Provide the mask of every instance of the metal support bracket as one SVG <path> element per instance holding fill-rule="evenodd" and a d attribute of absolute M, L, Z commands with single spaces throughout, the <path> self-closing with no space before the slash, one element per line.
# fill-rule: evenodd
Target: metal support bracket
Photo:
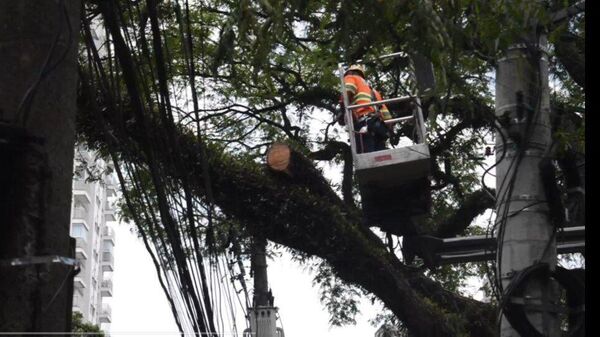
<path fill-rule="evenodd" d="M 50 255 L 48 256 L 35 256 L 7 259 L 0 260 L 0 266 L 14 266 L 12 267 L 21 266 L 25 266 L 43 264 L 50 264 L 55 263 L 72 266 L 79 267 L 79 261 L 73 258 L 56 255 Z"/>
<path fill-rule="evenodd" d="M 496 238 L 492 236 L 479 235 L 475 236 L 450 238 L 445 239 L 428 236 L 404 237 L 404 247 L 406 251 L 406 256 L 411 256 L 418 255 L 426 265 L 431 267 L 441 265 L 491 260 L 495 259 L 497 245 Z M 558 230 L 557 235 L 557 254 L 563 254 L 581 252 L 585 252 L 585 226 L 579 227 L 568 227 Z M 512 278 L 514 272 L 510 271 L 501 275 L 502 278 Z"/>
<path fill-rule="evenodd" d="M 545 312 L 560 313 L 568 313 L 569 311 L 568 309 L 563 307 L 559 304 L 544 304 L 541 299 L 537 299 L 525 297 L 514 297 L 514 296 L 510 298 L 510 302 L 516 304 L 524 306 L 524 308 L 533 311 Z"/>

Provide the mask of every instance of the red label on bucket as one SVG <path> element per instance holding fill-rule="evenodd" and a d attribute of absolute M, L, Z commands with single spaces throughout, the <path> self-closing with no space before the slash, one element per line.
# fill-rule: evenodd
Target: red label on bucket
<path fill-rule="evenodd" d="M 387 160 L 391 160 L 392 158 L 391 154 L 386 154 L 388 155 L 383 155 L 374 157 L 374 161 L 377 162 L 385 161 Z"/>

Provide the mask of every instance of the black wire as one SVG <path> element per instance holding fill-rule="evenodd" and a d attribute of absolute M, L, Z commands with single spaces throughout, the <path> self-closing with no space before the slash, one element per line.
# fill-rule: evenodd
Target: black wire
<path fill-rule="evenodd" d="M 66 5 L 64 4 L 64 0 L 59 0 L 62 5 L 62 11 L 64 15 L 66 23 L 67 23 L 67 30 L 68 34 L 67 43 L 63 53 L 56 62 L 47 69 L 45 75 L 49 74 L 51 72 L 61 63 L 62 63 L 68 54 L 71 44 L 73 41 L 73 36 L 72 27 L 71 23 L 69 19 L 69 16 Z"/>
<path fill-rule="evenodd" d="M 188 295 L 192 295 L 188 292 L 195 290 L 193 289 L 182 288 L 181 279 L 180 281 L 179 276 L 176 272 L 178 268 L 169 259 L 170 253 L 165 246 L 164 250 L 164 254 L 161 254 L 161 262 L 165 263 L 164 259 L 166 259 L 167 264 L 172 266 L 170 269 L 165 268 L 163 263 L 163 269 L 172 271 L 170 277 L 167 274 L 167 281 L 173 279 L 179 289 L 179 296 L 174 296 L 176 297 L 178 304 L 182 298 L 187 300 Z M 172 184 L 168 187 L 173 193 L 174 191 L 176 195 L 169 197 L 171 205 L 173 211 L 180 216 L 180 220 L 185 219 L 183 216 L 184 211 L 184 206 L 180 203 L 177 202 L 181 196 L 181 193 L 177 194 L 178 188 Z M 185 312 L 184 310 L 187 310 L 187 317 L 191 320 L 193 325 L 198 319 L 206 320 L 206 318 L 202 315 L 204 312 L 197 313 L 194 307 L 190 306 L 189 302 L 186 300 L 184 305 L 180 306 L 178 311 L 181 313 Z M 144 52 L 141 58 L 150 58 L 150 54 L 146 46 L 142 45 L 141 47 Z M 160 229 L 160 220 L 153 214 L 153 220 L 152 218 L 153 225 Z M 153 213 L 157 211 L 153 209 L 156 207 L 154 206 L 150 202 L 146 202 L 147 207 L 151 209 Z M 155 91 L 157 93 L 156 87 L 154 84 L 155 80 L 153 71 L 148 75 L 154 80 L 150 82 L 154 85 Z M 193 276 L 194 280 L 197 280 L 196 276 L 198 272 L 198 270 L 194 268 L 191 269 Z M 184 245 L 186 245 L 186 249 L 191 248 L 189 241 L 183 241 Z M 211 291 L 211 294 L 210 298 L 216 299 L 215 291 Z M 197 281 L 194 281 L 194 287 L 197 292 L 198 290 Z M 183 236 L 187 236 L 186 233 L 179 231 L 178 235 Z M 157 238 L 153 237 L 153 240 L 156 247 L 160 248 L 155 240 Z M 213 290 L 213 285 L 216 280 L 213 281 L 209 285 Z M 130 39 L 129 44 L 130 48 L 134 47 Z M 221 325 L 224 326 L 223 318 L 219 317 L 221 321 Z M 197 267 L 195 263 L 189 260 L 188 262 Z M 136 168 L 135 171 L 144 171 L 140 168 Z M 138 187 L 137 190 L 143 193 L 145 192 Z M 138 176 L 134 180 L 140 181 L 140 177 Z M 185 265 L 183 265 L 178 267 L 185 269 Z M 137 69 L 141 76 L 142 75 L 141 70 Z M 188 223 L 188 226 L 193 226 L 193 223 Z M 137 30 L 133 29 L 133 33 L 136 34 Z M 129 7 L 129 11 L 132 11 L 130 3 Z M 125 29 L 126 36 L 128 34 L 127 29 Z M 149 95 L 147 96 L 150 105 Z M 144 83 L 141 85 L 145 85 L 145 81 L 141 81 Z M 222 292 L 220 288 L 217 291 Z M 188 207 L 192 207 L 192 205 L 188 205 Z M 138 9 L 138 16 L 139 14 L 139 7 Z M 189 23 L 189 16 L 188 18 L 188 25 Z M 141 31 L 140 34 L 144 34 Z M 150 90 L 146 90 L 147 93 Z M 172 289 L 171 292 L 175 292 Z M 177 295 L 176 291 L 174 295 Z M 185 308 L 182 310 L 181 307 Z M 100 62 L 99 60 L 96 62 Z M 165 244 L 163 241 L 163 245 Z"/>
<path fill-rule="evenodd" d="M 58 14 L 58 26 L 56 34 L 36 80 L 32 84 L 26 92 L 17 109 L 17 118 L 21 120 L 21 124 L 25 127 L 30 119 L 29 114 L 34 97 L 42 80 L 48 76 L 60 63 L 62 63 L 68 54 L 72 41 L 72 29 L 67 10 L 63 0 L 59 0 L 57 4 Z M 68 41 L 63 53 L 53 65 L 49 66 L 50 61 L 58 43 L 62 31 L 63 23 L 62 15 L 63 15 L 68 27 Z"/>
<path fill-rule="evenodd" d="M 69 267 L 65 276 L 65 277 L 56 291 L 49 301 L 44 307 L 41 312 L 45 312 L 51 305 L 64 287 L 67 281 L 70 277 L 74 277 L 80 271 L 79 267 L 73 267 L 73 269 L 71 269 L 70 265 Z"/>
<path fill-rule="evenodd" d="M 511 198 L 518 170 L 525 151 L 524 150 L 531 138 L 533 133 L 529 129 L 535 125 L 541 113 L 542 95 L 543 90 L 542 86 L 543 82 L 541 68 L 541 62 L 536 59 L 535 62 L 537 66 L 537 86 L 538 90 L 537 94 L 537 98 L 534 115 L 528 118 L 527 130 L 525 130 L 523 144 L 522 146 L 518 148 L 518 152 L 515 157 L 517 165 L 515 168 L 510 180 L 510 185 L 507 189 L 508 195 L 508 200 L 503 200 L 506 204 L 503 209 L 503 213 L 501 217 L 498 238 L 498 242 L 497 263 L 499 276 L 501 277 L 503 240 L 505 232 L 506 223 L 508 218 L 508 213 L 510 206 Z M 532 51 L 532 47 L 527 43 L 529 51 L 528 56 L 531 57 L 536 57 L 538 52 L 536 51 Z M 545 256 L 547 249 L 553 241 L 552 237 L 547 244 L 542 257 Z M 502 280 L 497 278 L 501 291 L 502 289 Z M 509 284 L 509 287 L 516 283 L 513 278 Z M 502 300 L 505 301 L 506 297 L 504 290 Z M 502 304 L 499 308 L 500 314 L 502 313 Z M 534 64 L 531 59 L 530 60 L 530 64 Z M 520 213 L 521 209 L 516 213 Z"/>
<path fill-rule="evenodd" d="M 500 135 L 502 139 L 502 153 L 501 158 L 497 160 L 494 164 L 484 171 L 483 175 L 482 173 L 481 183 L 485 191 L 491 196 L 493 200 L 496 200 L 496 196 L 492 195 L 490 191 L 491 189 L 487 187 L 484 180 L 486 175 L 495 167 L 501 163 L 504 159 L 506 155 L 507 149 L 507 143 L 506 138 L 502 130 L 495 122 L 499 122 L 498 118 L 494 115 L 494 121 L 491 126 L 496 129 Z M 500 191 L 499 187 L 495 190 Z"/>
<path fill-rule="evenodd" d="M 490 283 L 494 295 L 499 302 L 501 298 L 501 291 L 502 287 L 497 275 L 496 274 L 496 269 L 501 259 L 499 259 L 497 264 L 494 260 L 492 264 L 493 283 L 490 279 L 489 270 L 486 263 L 486 274 Z M 503 152 L 500 159 L 483 174 L 482 179 L 482 184 L 484 184 L 484 189 L 489 193 L 483 179 L 486 173 L 490 171 L 494 167 L 504 160 L 507 152 L 506 145 L 507 144 L 505 136 L 499 126 L 493 123 L 493 127 L 497 128 L 502 138 L 503 144 L 502 148 Z M 503 194 L 498 198 L 490 194 L 496 201 L 497 206 L 499 199 L 503 204 L 506 196 L 510 189 L 503 190 L 504 185 L 508 179 L 505 178 L 496 190 L 498 192 L 503 191 Z M 486 238 L 490 237 L 500 223 L 496 222 L 491 228 L 492 232 L 490 232 L 490 225 L 486 230 Z M 509 172 L 517 161 L 517 157 L 515 156 L 508 167 L 506 172 Z M 498 250 L 496 253 L 497 257 L 501 252 L 501 245 L 499 245 Z M 502 219 L 506 219 L 506 214 L 502 215 L 497 215 Z M 513 173 L 514 178 L 516 175 L 516 169 Z M 495 122 L 497 121 L 497 117 L 494 114 Z M 512 177 L 508 180 L 512 181 Z"/>

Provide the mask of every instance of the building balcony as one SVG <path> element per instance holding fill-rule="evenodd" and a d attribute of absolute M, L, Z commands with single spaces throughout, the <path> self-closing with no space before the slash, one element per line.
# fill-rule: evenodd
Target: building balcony
<path fill-rule="evenodd" d="M 81 261 L 86 260 L 87 260 L 88 257 L 87 254 L 84 249 L 77 247 L 76 248 L 75 252 L 76 254 L 76 259 Z"/>
<path fill-rule="evenodd" d="M 115 211 L 111 209 L 111 210 L 104 209 L 103 213 L 104 215 L 105 221 L 116 221 Z"/>
<path fill-rule="evenodd" d="M 91 204 L 91 199 L 88 192 L 85 190 L 73 190 L 73 197 L 77 203 L 85 205 L 86 203 L 87 205 Z"/>
<path fill-rule="evenodd" d="M 109 227 L 103 227 L 102 232 L 102 237 L 103 241 L 109 241 L 112 245 L 113 247 L 115 244 L 115 234 L 113 229 Z"/>
<path fill-rule="evenodd" d="M 81 307 L 82 307 L 82 300 L 83 300 L 82 296 L 76 293 L 73 296 L 73 301 L 72 305 L 73 311 L 83 312 L 81 311 L 83 311 Z"/>
<path fill-rule="evenodd" d="M 85 238 L 81 237 L 75 237 L 76 243 L 76 248 L 80 248 L 86 251 L 87 251 L 88 247 L 87 241 Z"/>
<path fill-rule="evenodd" d="M 82 207 L 74 207 L 73 210 L 72 220 L 81 220 L 85 223 L 88 217 L 88 210 Z M 87 222 L 85 225 L 86 225 L 87 228 Z"/>
<path fill-rule="evenodd" d="M 103 212 L 106 221 L 116 221 L 114 203 L 112 203 L 108 201 L 106 201 L 104 205 Z"/>
<path fill-rule="evenodd" d="M 74 312 L 78 312 L 82 314 L 83 316 L 83 311 L 79 306 L 79 304 L 74 302 L 73 304 L 72 311 Z"/>
<path fill-rule="evenodd" d="M 111 317 L 112 313 L 111 308 L 108 304 L 103 304 L 102 307 L 102 309 L 99 316 L 99 323 L 111 323 Z"/>
<path fill-rule="evenodd" d="M 111 202 L 107 201 L 104 204 L 104 211 L 114 211 L 115 209 L 115 202 Z"/>
<path fill-rule="evenodd" d="M 111 273 L 114 269 L 114 257 L 112 252 L 108 251 L 104 251 L 103 253 L 102 251 L 102 271 L 106 272 L 107 271 L 111 271 Z"/>
<path fill-rule="evenodd" d="M 100 289 L 102 298 L 103 297 L 112 297 L 113 285 L 112 280 L 108 279 L 109 280 L 103 280 L 101 283 L 101 287 Z"/>
<path fill-rule="evenodd" d="M 106 184 L 106 193 L 107 197 L 112 197 L 116 196 L 118 186 L 118 182 L 114 177 L 113 175 L 107 175 L 104 180 Z"/>
<path fill-rule="evenodd" d="M 80 237 L 76 237 L 75 239 L 76 241 L 76 245 L 75 249 L 76 257 L 79 260 L 87 260 L 88 257 L 86 252 L 88 248 L 88 245 L 85 239 Z"/>
<path fill-rule="evenodd" d="M 80 294 L 81 295 L 83 295 L 83 291 L 86 287 L 86 285 L 82 278 L 81 278 L 77 276 L 75 277 L 74 278 L 74 290 Z"/>

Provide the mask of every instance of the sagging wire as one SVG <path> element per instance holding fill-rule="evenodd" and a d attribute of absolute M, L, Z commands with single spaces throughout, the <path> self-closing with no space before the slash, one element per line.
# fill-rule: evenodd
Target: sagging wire
<path fill-rule="evenodd" d="M 160 36 L 160 30 L 158 27 L 158 21 L 156 11 L 155 4 L 149 2 L 150 9 L 149 14 L 153 35 L 153 43 L 157 60 L 157 65 L 158 79 L 160 90 L 155 86 L 155 93 L 160 93 L 159 109 L 163 112 L 161 114 L 163 122 L 167 128 L 167 141 L 173 145 L 174 141 L 173 139 L 172 129 L 173 117 L 170 109 L 169 94 L 166 79 L 166 70 L 162 65 L 162 56 Z M 206 314 L 205 320 L 206 326 L 210 327 L 210 331 L 214 331 L 214 326 L 212 318 L 212 309 L 206 297 L 206 293 L 205 282 L 202 288 L 205 295 L 201 297 L 204 298 L 204 310 L 195 310 L 202 311 L 201 315 L 203 316 Z M 188 225 L 194 231 L 194 218 L 191 214 Z M 189 191 L 185 192 L 189 210 L 192 206 L 189 199 Z M 152 59 L 145 44 L 144 53 L 148 59 Z M 202 265 L 200 266 L 200 277 L 205 279 Z M 202 264 L 202 258 L 201 254 L 198 258 L 198 262 Z M 195 253 L 200 254 L 200 250 L 196 246 Z M 136 7 L 139 14 L 139 6 Z M 145 36 L 141 39 L 145 42 Z M 185 265 L 181 267 L 187 270 Z M 184 189 L 186 188 L 187 184 L 184 184 Z M 140 37 L 145 34 L 140 33 Z M 152 75 L 154 75 L 154 71 L 151 71 Z M 175 150 L 178 147 L 174 146 Z M 194 239 L 197 236 L 193 235 Z M 196 239 L 193 241 L 197 243 Z"/>
<path fill-rule="evenodd" d="M 101 128 L 102 132 L 106 138 L 110 155 L 113 161 L 120 184 L 124 192 L 123 196 L 128 207 L 141 235 L 145 246 L 151 257 L 155 267 L 160 284 L 166 296 L 175 317 L 175 322 L 182 334 L 183 332 L 182 323 L 176 313 L 181 307 L 177 298 L 175 302 L 170 294 L 172 287 L 167 274 L 164 279 L 160 270 L 167 271 L 163 259 L 158 259 L 148 243 L 147 235 L 141 226 L 143 222 L 151 224 L 149 220 L 142 221 L 136 212 L 129 194 L 127 191 L 127 185 L 122 172 L 116 152 L 121 145 L 108 131 L 106 121 L 95 104 L 92 107 L 92 112 Z M 83 26 L 85 34 L 88 40 L 86 45 L 87 49 L 89 70 L 90 74 L 94 74 L 93 68 L 97 77 L 101 79 L 101 83 L 100 88 L 104 89 L 105 101 L 110 104 L 115 104 L 107 93 L 104 73 L 95 45 L 93 41 L 88 23 L 84 20 Z M 82 87 L 85 95 L 89 98 L 93 97 L 87 83 L 85 73 L 80 72 Z M 134 169 L 128 167 L 127 172 L 129 179 L 135 186 L 136 180 L 132 179 L 130 175 Z M 150 232 L 156 248 L 157 246 L 156 239 L 150 226 Z M 148 215 L 145 207 L 142 207 L 142 215 L 148 219 Z M 160 250 L 156 250 L 159 256 L 164 256 L 164 254 L 160 254 Z M 94 62 L 96 67 L 91 67 Z M 167 280 L 167 285 L 163 282 Z M 128 165 L 125 160 L 125 165 Z"/>
<path fill-rule="evenodd" d="M 183 270 L 179 270 L 179 272 L 167 273 L 166 275 L 168 280 L 174 280 L 180 290 L 187 293 L 193 289 L 182 288 L 183 285 L 179 276 L 180 272 L 187 273 L 188 271 Z M 152 228 L 152 224 L 149 228 L 154 239 L 154 243 L 156 247 L 160 247 L 160 244 L 156 241 L 157 237 L 159 238 L 162 243 L 164 255 L 159 253 L 159 255 L 168 257 L 172 253 L 167 249 L 167 245 L 162 238 L 162 235 L 159 233 L 153 233 L 155 232 Z M 180 311 L 182 306 L 188 310 L 188 317 L 195 317 L 197 313 L 193 305 L 190 304 L 189 301 L 185 301 L 187 305 L 181 305 L 181 297 L 176 295 L 176 301 L 179 308 L 178 311 Z M 145 97 L 149 104 L 153 104 L 149 94 L 150 90 L 146 85 L 146 81 L 142 81 L 142 87 L 146 89 L 144 89 Z M 173 210 L 173 206 L 175 207 L 175 211 L 181 214 L 183 206 L 181 203 L 174 202 L 172 197 L 169 203 L 172 205 L 171 210 Z M 152 220 L 148 222 L 155 223 L 156 229 L 160 229 L 159 225 L 162 221 L 158 219 L 158 215 L 154 215 L 155 209 L 152 213 Z M 193 278 L 194 280 L 193 284 L 195 284 L 194 288 L 198 291 L 198 279 L 196 276 L 198 272 L 198 268 L 192 268 L 192 274 L 195 274 Z M 190 244 L 188 233 L 181 231 L 180 227 L 178 235 L 181 236 L 188 237 L 188 239 L 182 243 L 190 248 L 189 246 Z M 168 269 L 164 264 L 165 260 L 161 259 L 160 260 L 163 265 L 162 269 L 167 270 L 167 269 L 176 271 L 179 269 L 174 264 Z M 150 210 L 154 208 L 152 203 L 150 203 L 148 194 L 144 197 L 147 198 L 146 203 L 150 208 Z M 130 181 L 140 181 L 141 177 L 130 177 Z M 147 48 L 141 47 L 145 50 L 142 55 L 146 55 L 146 57 L 149 57 L 149 53 L 147 53 Z M 130 172 L 139 172 L 140 168 L 132 168 Z M 175 264 L 180 264 L 179 262 L 171 260 L 167 258 L 166 262 L 177 263 Z M 175 186 L 171 186 L 169 188 L 172 192 L 178 188 Z M 172 292 L 173 287 L 169 281 L 169 292 L 173 293 Z M 131 39 L 132 38 L 128 37 L 129 45 L 132 46 Z M 96 72 L 104 72 L 97 67 L 96 66 Z M 144 190 L 139 187 L 134 187 L 137 191 Z M 126 36 L 130 36 L 127 28 L 126 30 L 125 28 Z M 139 75 L 143 76 L 140 69 L 138 68 Z M 195 225 L 191 222 L 187 225 L 193 226 L 191 228 Z M 188 299 L 188 296 L 184 296 L 184 300 Z M 193 207 L 189 203 L 188 201 L 188 207 Z M 184 323 L 189 327 L 189 320 L 188 323 Z M 190 263 L 189 259 L 185 264 Z M 197 320 L 193 319 L 192 324 Z M 131 11 L 131 7 L 129 5 L 129 11 Z M 151 77 L 153 77 L 153 72 L 151 72 Z M 134 28 L 133 32 L 136 33 L 136 31 Z M 165 225 L 170 226 L 169 224 L 165 223 Z M 158 90 L 154 90 L 155 94 Z M 197 266 L 195 263 L 191 265 Z M 134 53 L 134 58 L 137 55 Z M 142 170 L 146 170 L 143 167 Z M 188 269 L 187 267 L 182 269 Z M 143 36 L 141 39 L 144 40 Z M 168 184 L 164 186 L 165 188 Z M 100 61 L 97 62 L 100 63 Z"/>

